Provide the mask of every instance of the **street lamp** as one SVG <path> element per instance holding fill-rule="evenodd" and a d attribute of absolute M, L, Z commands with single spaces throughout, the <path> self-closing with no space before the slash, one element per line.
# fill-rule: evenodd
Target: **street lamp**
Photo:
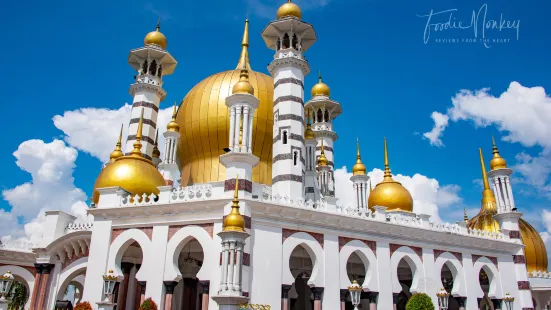
<path fill-rule="evenodd" d="M 9 291 L 14 280 L 14 278 L 10 271 L 9 271 L 4 274 L 5 275 L 0 276 L 0 301 L 4 301 L 7 299 Z"/>
<path fill-rule="evenodd" d="M 111 298 L 114 292 L 116 281 L 117 283 L 118 277 L 116 276 L 115 275 L 113 270 L 109 270 L 108 274 L 104 275 L 103 276 L 104 284 L 103 291 L 106 297 L 106 302 L 112 302 Z"/>
<path fill-rule="evenodd" d="M 348 289 L 350 293 L 352 304 L 353 304 L 355 308 L 353 309 L 357 310 L 358 309 L 357 307 L 360 303 L 361 293 L 363 290 L 362 286 L 359 285 L 356 280 L 353 280 L 352 284 L 348 287 Z"/>
<path fill-rule="evenodd" d="M 505 302 L 506 308 L 508 310 L 513 310 L 513 305 L 515 298 L 508 293 L 506 293 L 506 295 L 503 299 L 504 304 Z"/>
<path fill-rule="evenodd" d="M 447 310 L 448 308 L 448 302 L 449 296 L 450 294 L 443 288 L 435 295 L 437 295 L 439 304 L 441 310 Z"/>

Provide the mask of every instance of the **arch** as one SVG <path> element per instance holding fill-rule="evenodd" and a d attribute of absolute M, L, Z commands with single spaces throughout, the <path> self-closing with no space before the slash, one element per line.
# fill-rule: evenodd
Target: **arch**
<path fill-rule="evenodd" d="M 70 264 L 63 270 L 59 276 L 59 280 L 58 283 L 62 283 L 58 287 L 56 296 L 56 300 L 62 300 L 64 296 L 64 292 L 66 287 L 72 282 L 73 282 L 74 278 L 81 274 L 85 273 L 88 263 L 88 257 L 83 257 L 76 260 Z"/>
<path fill-rule="evenodd" d="M 364 264 L 366 272 L 363 287 L 367 288 L 371 291 L 379 291 L 378 284 L 378 279 L 377 260 L 374 253 L 364 242 L 357 240 L 352 240 L 343 246 L 339 254 L 340 270 L 340 289 L 347 289 L 351 284 L 347 274 L 347 262 L 352 253 L 356 253 L 360 258 Z"/>
<path fill-rule="evenodd" d="M 204 260 L 200 270 L 197 274 L 197 278 L 203 280 L 211 280 L 211 270 L 215 270 L 219 265 L 219 256 L 214 255 L 210 255 L 209 251 L 212 247 L 213 238 L 201 227 L 192 225 L 183 227 L 172 236 L 167 244 L 167 253 L 165 263 L 164 281 L 179 281 L 182 277 L 178 264 L 178 258 L 185 245 L 194 237 L 203 249 L 204 256 Z"/>
<path fill-rule="evenodd" d="M 462 266 L 458 260 L 454 255 L 449 252 L 444 252 L 436 259 L 435 264 L 435 269 L 437 273 L 436 277 L 438 285 L 438 288 L 444 287 L 441 281 L 441 272 L 444 265 L 446 265 L 450 270 L 453 276 L 454 281 L 451 293 L 452 296 L 466 296 L 466 287 L 464 275 Z"/>
<path fill-rule="evenodd" d="M 478 275 L 483 268 L 488 277 L 490 285 L 488 293 L 488 297 L 493 299 L 503 296 L 501 285 L 501 281 L 499 272 L 496 266 L 486 257 L 480 257 L 474 264 L 473 268 L 474 274 L 478 279 Z M 476 286 L 478 287 L 473 288 L 475 292 L 477 298 L 481 298 L 485 295 L 480 285 Z"/>
<path fill-rule="evenodd" d="M 27 286 L 27 289 L 29 298 L 26 305 L 25 304 L 25 309 L 29 309 L 30 305 L 30 300 L 33 292 L 35 277 L 31 272 L 21 266 L 11 265 L 0 266 L 0 274 L 4 274 L 10 270 L 13 276 L 22 279 L 22 283 Z"/>
<path fill-rule="evenodd" d="M 317 122 L 323 122 L 323 113 L 321 109 L 318 109 L 317 114 Z"/>
<path fill-rule="evenodd" d="M 46 249 L 49 255 L 55 255 L 58 248 L 75 241 L 86 239 L 91 239 L 91 236 L 92 232 L 90 231 L 76 231 L 67 234 L 51 242 L 51 243 L 47 245 Z M 65 249 L 62 250 L 65 251 Z"/>
<path fill-rule="evenodd" d="M 136 274 L 136 279 L 139 281 L 146 281 L 146 271 L 143 270 L 149 270 L 149 261 L 144 257 L 147 257 L 144 253 L 150 253 L 151 240 L 149 238 L 143 231 L 133 228 L 134 229 L 129 229 L 120 234 L 112 243 L 109 249 L 109 257 L 107 266 L 107 270 L 114 270 L 116 275 L 122 275 L 123 273 L 121 269 L 120 269 L 122 257 L 127 249 L 133 242 L 137 242 L 140 246 L 143 254 L 144 260 L 143 258 L 142 266 Z"/>
<path fill-rule="evenodd" d="M 296 232 L 290 236 L 283 242 L 282 257 L 282 271 L 283 269 L 282 280 L 282 284 L 291 284 L 295 281 L 290 269 L 290 260 L 293 250 L 300 245 L 308 252 L 313 264 L 312 274 L 307 285 L 319 287 L 324 287 L 324 283 L 322 271 L 324 270 L 323 250 L 317 240 L 313 238 L 310 234 L 303 232 Z"/>
<path fill-rule="evenodd" d="M 424 268 L 421 260 L 417 254 L 410 248 L 406 246 L 402 246 L 396 250 L 393 254 L 391 258 L 391 278 L 393 290 L 394 293 L 400 293 L 402 290 L 402 288 L 398 278 L 398 264 L 403 258 L 409 266 L 411 270 L 412 274 L 412 284 L 410 288 L 410 293 L 418 293 L 424 291 L 424 288 L 420 287 L 420 279 L 424 273 Z"/>

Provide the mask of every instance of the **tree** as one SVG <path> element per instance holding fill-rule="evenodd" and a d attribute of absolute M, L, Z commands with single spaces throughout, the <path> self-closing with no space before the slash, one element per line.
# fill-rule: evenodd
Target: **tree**
<path fill-rule="evenodd" d="M 145 300 L 140 307 L 139 310 L 158 310 L 158 308 L 155 302 L 150 298 L 149 298 Z"/>
<path fill-rule="evenodd" d="M 427 294 L 423 293 L 416 293 L 418 294 L 413 294 L 409 300 L 406 306 L 406 310 L 434 310 L 435 308 L 430 297 Z"/>
<path fill-rule="evenodd" d="M 23 309 L 28 300 L 28 292 L 27 288 L 24 284 L 20 282 L 14 281 L 12 285 L 8 294 L 10 297 L 10 301 L 8 305 L 8 310 L 19 310 Z"/>

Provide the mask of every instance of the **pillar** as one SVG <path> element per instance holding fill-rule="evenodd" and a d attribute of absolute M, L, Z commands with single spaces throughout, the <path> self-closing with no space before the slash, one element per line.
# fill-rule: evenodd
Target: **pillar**
<path fill-rule="evenodd" d="M 323 287 L 311 287 L 311 290 L 314 296 L 314 310 L 322 310 L 322 297 L 324 289 Z"/>
<path fill-rule="evenodd" d="M 348 291 L 347 289 L 340 289 L 340 308 L 341 310 L 345 310 L 345 306 L 346 298 Z"/>
<path fill-rule="evenodd" d="M 172 308 L 172 301 L 173 299 L 174 289 L 178 283 L 179 282 L 171 281 L 164 281 L 165 289 L 164 309 L 167 310 L 171 310 Z"/>
<path fill-rule="evenodd" d="M 138 269 L 137 265 L 134 265 L 131 269 L 129 276 L 129 282 L 127 292 L 125 304 L 126 302 L 126 304 L 125 308 L 119 308 L 122 310 L 134 310 L 135 308 L 136 293 L 137 281 L 135 278 Z"/>
<path fill-rule="evenodd" d="M 117 301 L 117 308 L 120 309 L 126 309 L 126 304 L 128 295 L 128 291 L 130 280 L 130 274 L 131 270 L 134 265 L 131 263 L 130 263 L 125 262 L 121 263 L 121 270 L 122 268 L 124 278 L 122 282 L 120 283 Z"/>
<path fill-rule="evenodd" d="M 36 307 L 38 303 L 38 295 L 40 288 L 40 284 L 42 276 L 42 264 L 35 264 L 35 269 L 36 271 L 35 275 L 35 279 L 33 287 L 33 293 L 31 297 L 29 310 L 30 309 L 36 309 Z"/>
<path fill-rule="evenodd" d="M 47 296 L 49 288 L 49 278 L 51 270 L 55 265 L 51 264 L 42 264 L 42 276 L 39 295 L 38 298 L 37 308 L 35 309 L 40 310 L 45 309 L 45 303 Z"/>
<path fill-rule="evenodd" d="M 283 310 L 290 310 L 289 297 L 288 295 L 289 291 L 292 287 L 292 285 L 287 285 L 283 284 L 281 289 L 282 293 L 281 308 Z"/>
<path fill-rule="evenodd" d="M 209 306 L 209 302 L 210 298 L 209 294 L 210 290 L 210 281 L 206 280 L 207 281 L 200 281 L 203 291 L 202 297 L 201 310 L 208 310 Z"/>

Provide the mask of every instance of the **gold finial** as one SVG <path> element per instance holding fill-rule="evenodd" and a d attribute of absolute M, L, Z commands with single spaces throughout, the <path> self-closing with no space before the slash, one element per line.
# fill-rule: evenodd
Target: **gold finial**
<path fill-rule="evenodd" d="M 110 154 L 110 159 L 109 163 L 111 163 L 115 161 L 119 158 L 125 155 L 124 154 L 121 149 L 122 143 L 122 136 L 123 126 L 121 123 L 121 127 L 119 136 L 118 141 L 117 141 L 115 150 Z"/>
<path fill-rule="evenodd" d="M 136 140 L 134 144 L 133 145 L 134 149 L 131 152 L 131 156 L 138 157 L 142 157 L 141 147 L 142 147 L 141 141 L 142 137 L 143 123 L 143 118 L 144 110 L 142 107 L 140 119 L 138 125 L 136 136 Z"/>
<path fill-rule="evenodd" d="M 384 139 L 384 167 L 385 165 L 384 172 L 384 180 L 382 181 L 392 181 L 392 176 L 391 171 L 389 166 L 388 151 L 386 137 Z"/>
<path fill-rule="evenodd" d="M 245 232 L 244 227 L 245 229 L 245 221 L 243 217 L 239 212 L 239 199 L 238 195 L 239 187 L 239 180 L 238 176 L 236 176 L 234 196 L 232 202 L 231 211 L 229 215 L 225 217 L 224 222 L 223 220 L 224 231 L 234 231 Z"/>
<path fill-rule="evenodd" d="M 321 70 L 318 70 L 318 82 L 321 83 L 322 81 L 322 79 Z"/>
<path fill-rule="evenodd" d="M 357 159 L 356 163 L 353 167 L 353 175 L 366 175 L 366 168 L 364 164 L 363 164 L 361 160 L 360 149 L 359 139 L 357 137 L 357 142 L 356 146 L 357 150 Z"/>
<path fill-rule="evenodd" d="M 469 219 L 467 215 L 467 211 L 465 206 L 464 208 L 464 221 L 467 222 L 469 221 Z"/>
<path fill-rule="evenodd" d="M 156 131 L 156 135 L 153 149 L 152 153 L 152 157 L 155 158 L 160 158 L 160 150 L 158 148 L 158 128 Z"/>
<path fill-rule="evenodd" d="M 240 56 L 236 69 L 240 69 L 245 68 L 248 70 L 251 70 L 248 52 L 249 42 L 249 22 L 248 17 L 245 21 L 245 25 L 242 42 L 241 47 L 242 45 L 242 50 Z"/>
<path fill-rule="evenodd" d="M 176 120 L 177 112 L 178 110 L 176 101 L 174 101 L 174 105 L 172 117 L 171 121 L 167 124 L 167 131 L 178 132 L 179 132 L 180 127 Z"/>
<path fill-rule="evenodd" d="M 324 144 L 322 139 L 321 141 L 321 152 L 320 157 L 319 157 L 317 162 L 318 164 L 318 166 L 323 167 L 328 165 L 328 160 L 325 155 L 324 148 Z"/>
<path fill-rule="evenodd" d="M 159 46 L 163 49 L 166 49 L 167 44 L 167 40 L 165 36 L 160 32 L 160 17 L 159 19 L 155 30 L 148 33 L 144 39 L 144 45 L 154 44 Z"/>
<path fill-rule="evenodd" d="M 507 168 L 506 160 L 502 157 L 501 156 L 495 142 L 494 136 L 492 134 L 493 153 L 493 157 L 491 161 L 490 162 L 490 167 L 492 171 L 495 170 L 500 169 Z"/>
<path fill-rule="evenodd" d="M 482 150 L 483 149 L 479 148 L 480 159 L 482 174 L 483 185 L 482 202 L 482 209 L 489 211 L 496 211 L 497 209 L 496 201 L 494 193 L 490 188 L 489 184 L 483 156 Z"/>
<path fill-rule="evenodd" d="M 249 94 L 254 95 L 254 89 L 252 85 L 249 81 L 249 77 L 247 67 L 245 63 L 242 63 L 242 66 L 240 74 L 240 80 L 233 86 L 232 90 L 232 94 L 242 93 L 243 94 Z"/>
<path fill-rule="evenodd" d="M 160 31 L 160 27 L 161 19 L 162 18 L 158 17 L 158 22 L 156 28 L 157 31 Z"/>

